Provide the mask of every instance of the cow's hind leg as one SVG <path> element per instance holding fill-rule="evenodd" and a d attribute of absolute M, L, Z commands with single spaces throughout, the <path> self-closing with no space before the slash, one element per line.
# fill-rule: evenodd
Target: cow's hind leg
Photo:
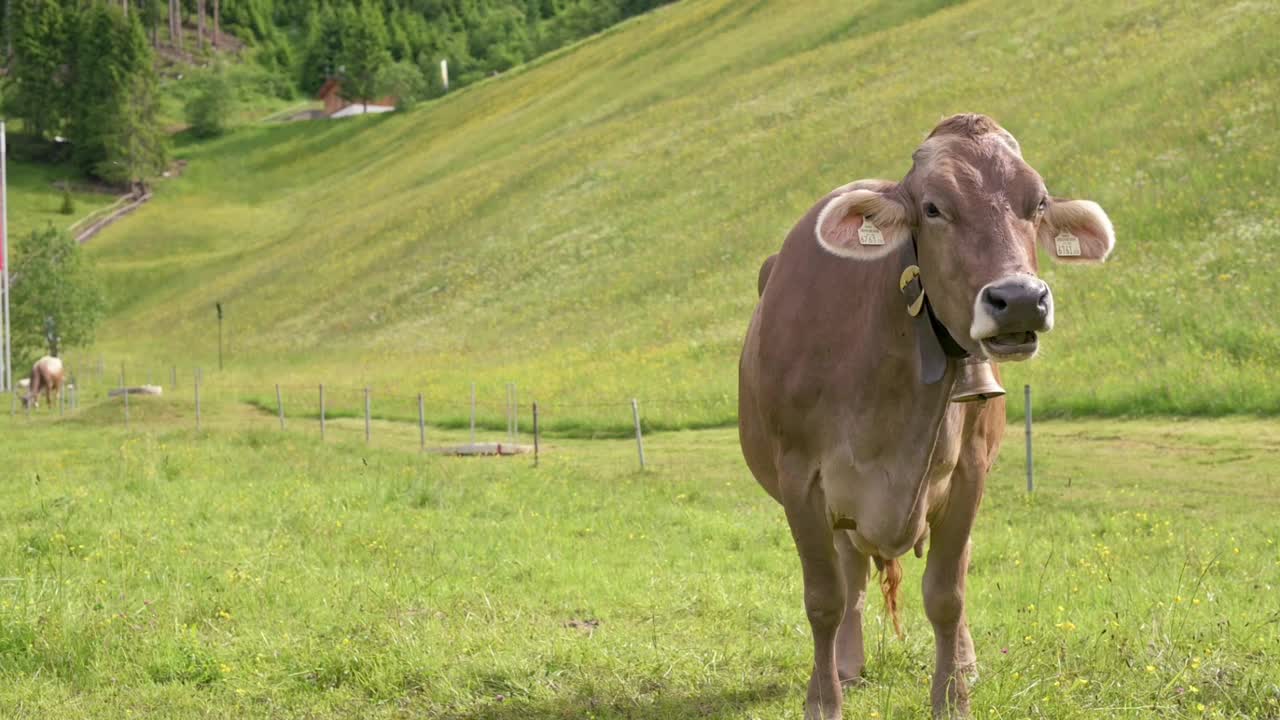
<path fill-rule="evenodd" d="M 846 588 L 846 603 L 845 612 L 837 634 L 836 645 L 838 678 L 842 684 L 853 684 L 861 681 L 865 663 L 863 631 L 863 614 L 866 602 L 866 588 L 869 571 L 868 557 L 855 548 L 847 531 L 838 531 L 835 536 L 836 546 L 843 572 Z"/>
<path fill-rule="evenodd" d="M 781 465 L 781 484 L 786 514 L 802 565 L 804 586 L 804 602 L 814 641 L 814 665 L 806 697 L 805 720 L 837 720 L 841 717 L 842 697 L 836 662 L 836 636 L 846 609 L 846 587 L 826 507 L 825 497 L 816 474 L 808 471 L 807 464 L 797 460 L 789 466 L 785 461 Z"/>

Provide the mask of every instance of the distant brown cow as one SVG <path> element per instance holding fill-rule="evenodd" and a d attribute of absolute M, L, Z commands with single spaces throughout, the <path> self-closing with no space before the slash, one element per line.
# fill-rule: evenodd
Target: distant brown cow
<path fill-rule="evenodd" d="M 1071 262 L 1102 262 L 1115 244 L 1109 217 L 1093 202 L 1050 198 L 1041 177 L 1022 159 L 1017 140 L 983 115 L 956 115 L 941 122 L 913 155 L 914 165 L 901 182 L 863 180 L 837 188 L 814 205 L 789 234 L 779 254 L 766 260 L 758 285 L 762 296 L 751 321 L 740 363 L 740 439 L 747 464 L 764 489 L 782 504 L 802 563 L 805 608 L 813 632 L 815 660 L 806 700 L 805 718 L 827 720 L 841 717 L 841 684 L 859 679 L 864 669 L 862 621 L 870 562 L 884 569 L 881 582 L 895 620 L 900 556 L 930 540 L 923 582 L 924 610 L 935 631 L 936 661 L 931 697 L 934 716 L 967 715 L 969 703 L 965 675 L 977 666 L 964 603 L 970 532 L 1006 423 L 1003 397 L 960 404 L 957 377 L 989 361 L 1026 361 L 1038 351 L 1038 334 L 1052 329 L 1055 312 L 1049 287 L 1037 277 L 1037 241 L 1054 258 Z M 1003 393 L 992 374 L 984 397 Z"/>
<path fill-rule="evenodd" d="M 46 400 L 52 407 L 54 393 L 61 394 L 64 381 L 64 369 L 60 359 L 52 356 L 45 356 L 34 362 L 29 379 L 28 393 L 24 401 L 28 407 L 38 407 L 38 396 L 42 390 L 45 394 Z"/>

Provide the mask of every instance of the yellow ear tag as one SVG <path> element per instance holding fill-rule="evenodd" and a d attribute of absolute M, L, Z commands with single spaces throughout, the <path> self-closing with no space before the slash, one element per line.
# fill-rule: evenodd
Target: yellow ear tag
<path fill-rule="evenodd" d="M 859 241 L 861 245 L 870 246 L 883 246 L 885 242 L 882 232 L 872 223 L 870 219 L 864 217 L 863 223 L 859 230 Z"/>
<path fill-rule="evenodd" d="M 1055 251 L 1057 256 L 1062 257 L 1076 257 L 1081 256 L 1081 249 L 1079 239 L 1074 235 L 1067 231 L 1063 231 L 1055 237 Z"/>
<path fill-rule="evenodd" d="M 904 269 L 900 277 L 900 291 L 905 291 L 908 286 L 920 276 L 920 268 L 914 264 Z M 910 316 L 915 317 L 922 311 L 925 294 L 922 287 L 920 295 L 910 303 L 907 310 Z"/>

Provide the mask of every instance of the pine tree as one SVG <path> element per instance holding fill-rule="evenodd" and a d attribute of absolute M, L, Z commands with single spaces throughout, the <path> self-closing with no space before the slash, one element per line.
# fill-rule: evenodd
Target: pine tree
<path fill-rule="evenodd" d="M 115 6 L 93 5 L 82 12 L 77 27 L 72 110 L 69 129 L 74 145 L 74 158 L 83 170 L 113 182 L 132 183 L 142 182 L 162 169 L 166 158 L 165 140 L 157 115 L 156 80 L 151 51 L 136 13 L 127 20 Z"/>
<path fill-rule="evenodd" d="M 13 19 L 16 26 L 13 38 L 15 61 L 11 73 L 13 90 L 10 101 L 14 114 L 24 120 L 30 132 L 38 136 L 52 135 L 61 131 L 68 108 L 66 58 L 70 50 L 67 28 L 69 15 L 57 0 L 27 0 Z"/>
<path fill-rule="evenodd" d="M 333 8 L 327 5 L 313 17 L 307 49 L 302 66 L 300 85 L 304 92 L 315 93 L 329 78 L 338 74 L 345 42 L 345 31 L 342 20 Z"/>

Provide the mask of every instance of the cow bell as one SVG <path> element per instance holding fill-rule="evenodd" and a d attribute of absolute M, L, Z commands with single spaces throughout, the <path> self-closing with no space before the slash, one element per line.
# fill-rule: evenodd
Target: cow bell
<path fill-rule="evenodd" d="M 952 390 L 951 402 L 964 402 L 983 401 L 1006 394 L 1005 389 L 997 382 L 990 364 L 987 360 L 971 357 L 959 361 L 958 375 Z"/>

